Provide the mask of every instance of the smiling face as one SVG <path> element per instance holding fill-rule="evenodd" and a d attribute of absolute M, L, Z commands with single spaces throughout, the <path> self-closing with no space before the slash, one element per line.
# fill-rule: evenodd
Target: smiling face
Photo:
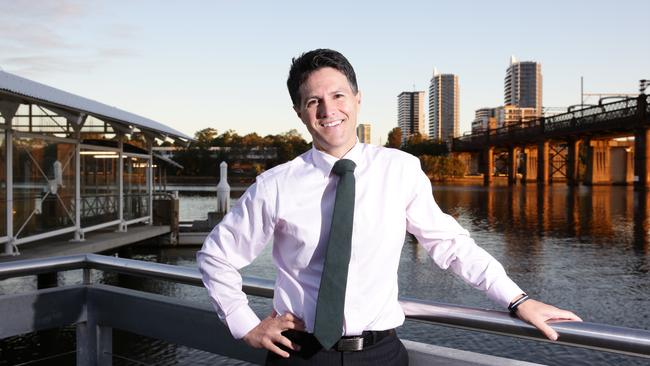
<path fill-rule="evenodd" d="M 315 148 L 335 157 L 340 158 L 346 154 L 356 143 L 356 119 L 360 104 L 360 92 L 354 93 L 345 75 L 336 69 L 329 67 L 323 67 L 311 73 L 304 83 L 300 87 L 300 104 L 293 107 L 298 116 L 306 126 L 312 137 Z"/>

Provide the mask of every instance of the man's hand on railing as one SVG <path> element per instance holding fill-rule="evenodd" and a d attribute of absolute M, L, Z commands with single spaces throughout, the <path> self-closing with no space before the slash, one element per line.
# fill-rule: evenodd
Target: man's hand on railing
<path fill-rule="evenodd" d="M 289 353 L 281 349 L 278 345 L 282 345 L 294 351 L 299 351 L 299 346 L 283 335 L 282 332 L 291 329 L 302 331 L 306 329 L 303 321 L 290 313 L 279 316 L 274 309 L 271 315 L 264 319 L 254 328 L 242 338 L 246 343 L 252 347 L 257 348 L 264 348 L 285 358 L 289 357 Z"/>
<path fill-rule="evenodd" d="M 551 328 L 546 322 L 549 321 L 582 321 L 582 319 L 570 311 L 565 310 L 531 299 L 529 299 L 518 306 L 516 310 L 516 314 L 520 319 L 529 323 L 537 328 L 549 339 L 554 341 L 558 339 L 558 335 L 556 331 Z"/>

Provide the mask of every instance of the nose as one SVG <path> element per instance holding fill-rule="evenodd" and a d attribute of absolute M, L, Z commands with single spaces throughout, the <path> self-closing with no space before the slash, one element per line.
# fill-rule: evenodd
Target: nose
<path fill-rule="evenodd" d="M 317 112 L 317 118 L 322 119 L 327 118 L 331 116 L 335 113 L 334 103 L 326 98 L 324 98 L 319 102 Z"/>

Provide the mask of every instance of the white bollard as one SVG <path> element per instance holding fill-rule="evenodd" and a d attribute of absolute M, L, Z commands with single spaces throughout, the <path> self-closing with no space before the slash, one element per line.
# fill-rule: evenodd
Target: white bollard
<path fill-rule="evenodd" d="M 227 166 L 228 166 L 226 162 L 221 162 L 220 167 L 220 180 L 217 187 L 217 212 L 225 214 L 229 211 L 230 203 L 230 187 L 227 181 Z"/>

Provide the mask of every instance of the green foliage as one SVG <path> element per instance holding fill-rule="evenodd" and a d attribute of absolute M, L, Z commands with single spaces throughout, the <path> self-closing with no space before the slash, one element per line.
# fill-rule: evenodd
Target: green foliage
<path fill-rule="evenodd" d="M 420 134 L 416 133 L 408 139 L 402 149 L 407 152 L 418 157 L 424 155 L 430 155 L 434 156 L 447 155 L 449 152 L 447 145 L 443 142 L 439 140 L 434 140 L 428 139 Z"/>
<path fill-rule="evenodd" d="M 308 150 L 311 145 L 304 140 L 297 130 L 293 129 L 283 134 L 277 135 L 269 135 L 264 138 L 268 144 L 267 146 L 275 147 L 277 152 L 277 158 L 269 163 L 272 166 L 278 165 L 291 160 Z"/>
<path fill-rule="evenodd" d="M 173 159 L 185 168 L 176 174 L 186 176 L 219 176 L 218 164 L 222 161 L 226 161 L 229 165 L 233 163 L 251 163 L 251 169 L 258 174 L 267 169 L 290 160 L 308 150 L 310 146 L 295 129 L 278 135 L 269 135 L 261 138 L 257 133 L 252 133 L 242 136 L 238 135 L 234 130 L 228 130 L 219 135 L 216 129 L 206 128 L 195 133 L 195 140 L 188 148 L 176 151 Z M 241 157 L 252 150 L 262 153 L 275 150 L 277 156 L 273 159 L 268 159 L 264 163 L 245 161 Z"/>
<path fill-rule="evenodd" d="M 401 143 L 402 133 L 400 128 L 399 127 L 395 127 L 389 132 L 387 141 L 385 145 L 386 147 L 395 148 L 399 149 L 401 147 Z"/>
<path fill-rule="evenodd" d="M 194 137 L 196 141 L 196 145 L 206 148 L 206 147 L 210 146 L 217 135 L 217 130 L 212 128 L 205 128 L 195 133 Z"/>
<path fill-rule="evenodd" d="M 449 156 L 449 150 L 447 144 L 439 140 L 432 140 L 419 133 L 414 134 L 408 138 L 404 145 L 401 145 L 401 130 L 398 126 L 389 131 L 386 147 L 398 148 L 415 156 L 419 157 L 423 170 L 431 180 L 442 181 L 450 178 L 463 177 L 466 169 L 465 165 L 460 159 Z"/>
<path fill-rule="evenodd" d="M 431 180 L 444 181 L 450 178 L 454 178 L 463 177 L 466 169 L 465 164 L 460 159 L 449 156 L 443 156 L 421 155 L 419 157 L 423 170 Z"/>
<path fill-rule="evenodd" d="M 195 133 L 195 141 L 188 148 L 180 150 L 175 153 L 174 159 L 185 168 L 177 173 L 184 176 L 210 176 L 217 177 L 219 173 L 218 163 L 225 160 L 230 166 L 234 163 L 250 164 L 251 174 L 256 174 L 293 159 L 308 150 L 310 146 L 295 129 L 276 135 L 269 135 L 262 137 L 255 133 L 240 136 L 233 130 L 228 130 L 219 135 L 216 129 L 206 128 Z M 432 180 L 444 180 L 454 177 L 463 177 L 465 170 L 464 163 L 459 159 L 451 157 L 446 144 L 440 141 L 430 140 L 419 134 L 415 134 L 402 146 L 403 150 L 419 157 L 424 171 Z M 261 153 L 271 151 L 275 153 L 275 158 L 259 161 L 251 161 L 245 158 L 246 152 L 257 151 Z M 400 148 L 401 142 L 401 131 L 397 126 L 389 134 L 386 146 Z"/>

